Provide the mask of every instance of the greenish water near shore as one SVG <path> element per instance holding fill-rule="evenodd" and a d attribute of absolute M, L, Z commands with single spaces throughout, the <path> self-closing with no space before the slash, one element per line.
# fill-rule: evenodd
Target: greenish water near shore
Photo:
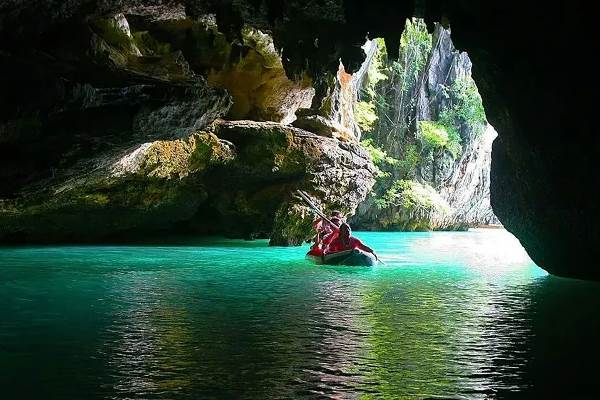
<path fill-rule="evenodd" d="M 387 266 L 350 268 L 313 265 L 303 258 L 307 248 L 269 248 L 265 241 L 246 242 L 213 238 L 172 242 L 167 245 L 127 246 L 72 246 L 0 248 L 0 381 L 6 398 L 280 398 L 426 398 L 439 396 L 465 398 L 514 397 L 558 393 L 593 393 L 594 377 L 584 363 L 597 361 L 600 328 L 596 319 L 600 298 L 600 284 L 549 276 L 529 259 L 517 240 L 504 230 L 479 230 L 453 233 L 355 233 L 378 252 Z"/>

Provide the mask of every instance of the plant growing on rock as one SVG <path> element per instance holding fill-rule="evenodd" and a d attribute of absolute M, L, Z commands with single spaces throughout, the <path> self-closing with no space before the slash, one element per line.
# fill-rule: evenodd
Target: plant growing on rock
<path fill-rule="evenodd" d="M 445 87 L 443 92 L 445 96 L 449 101 L 449 106 L 440 113 L 439 122 L 445 126 L 454 129 L 458 136 L 458 128 L 464 126 L 477 134 L 481 133 L 487 124 L 487 120 L 483 106 L 481 97 L 474 81 L 471 77 L 462 77 L 455 80 L 449 87 Z"/>
<path fill-rule="evenodd" d="M 378 178 L 386 178 L 390 176 L 389 172 L 382 171 L 381 168 L 388 169 L 399 163 L 399 160 L 389 156 L 387 152 L 376 146 L 374 144 L 372 139 L 366 139 L 361 142 L 362 147 L 366 149 L 369 153 L 373 162 L 377 169 L 377 174 Z"/>
<path fill-rule="evenodd" d="M 464 152 L 475 147 L 471 145 L 484 129 L 487 123 L 480 95 L 470 73 L 471 64 L 466 54 L 456 51 L 450 39 L 450 33 L 438 25 L 433 35 L 428 32 L 425 22 L 419 19 L 407 20 L 399 45 L 399 58 L 393 61 L 381 60 L 381 55 L 386 53 L 384 42 L 378 43 L 377 52 L 368 58 L 372 64 L 368 69 L 366 82 L 361 81 L 355 112 L 364 134 L 363 146 L 368 149 L 381 173 L 374 190 L 368 200 L 369 204 L 360 208 L 367 211 L 357 217 L 353 223 L 360 225 L 364 214 L 365 228 L 393 226 L 397 229 L 430 228 L 440 228 L 441 216 L 449 209 L 448 203 L 441 196 L 444 187 L 463 161 L 471 159 L 462 157 Z M 394 163 L 383 162 L 387 156 L 394 159 Z M 372 76 L 377 76 L 377 80 L 371 81 Z M 382 78 L 376 74 L 383 74 L 387 78 Z"/>
<path fill-rule="evenodd" d="M 367 132 L 371 131 L 375 124 L 378 119 L 375 104 L 372 102 L 358 101 L 354 107 L 354 111 L 355 119 L 360 128 L 363 132 Z"/>
<path fill-rule="evenodd" d="M 446 126 L 442 123 L 431 121 L 418 121 L 418 136 L 422 141 L 425 148 L 429 148 L 434 150 L 443 149 L 448 150 L 455 159 L 459 157 L 462 150 L 460 135 L 454 126 Z"/>

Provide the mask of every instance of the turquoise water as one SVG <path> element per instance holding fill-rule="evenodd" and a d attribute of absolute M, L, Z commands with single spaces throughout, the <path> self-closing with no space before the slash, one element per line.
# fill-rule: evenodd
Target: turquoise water
<path fill-rule="evenodd" d="M 79 246 L 0 248 L 0 380 L 3 398 L 108 398 L 112 399 L 237 398 L 499 398 L 564 393 L 594 393 L 595 373 L 585 363 L 597 361 L 600 328 L 596 319 L 600 303 L 600 284 L 552 277 L 533 264 L 515 238 L 502 229 L 453 233 L 360 233 L 355 234 L 378 251 L 386 266 L 350 268 L 313 265 L 303 259 L 306 248 L 269 248 L 265 241 L 248 242 L 219 239 L 204 239 L 149 246 Z"/>

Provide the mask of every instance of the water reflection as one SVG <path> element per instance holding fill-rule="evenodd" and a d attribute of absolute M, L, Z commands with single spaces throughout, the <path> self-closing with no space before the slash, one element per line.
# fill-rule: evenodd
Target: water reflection
<path fill-rule="evenodd" d="M 37 362 L 34 378 L 45 384 L 29 387 L 29 397 L 114 398 L 426 398 L 434 397 L 491 398 L 587 395 L 594 392 L 595 370 L 584 364 L 598 360 L 600 327 L 596 315 L 600 305 L 600 284 L 554 278 L 537 269 L 510 237 L 461 234 L 362 234 L 363 238 L 379 250 L 389 267 L 365 268 L 316 267 L 301 260 L 304 249 L 274 249 L 258 246 L 177 247 L 36 249 L 0 252 L 0 314 L 4 316 L 0 333 L 0 366 L 5 387 L 20 387 L 32 377 L 30 363 Z"/>
<path fill-rule="evenodd" d="M 119 287 L 112 287 L 109 295 L 117 306 L 112 310 L 111 323 L 103 332 L 104 343 L 100 351 L 100 357 L 107 360 L 106 369 L 111 372 L 112 383 L 107 386 L 109 392 L 114 390 L 124 396 L 132 394 L 146 398 L 158 393 L 186 391 L 190 389 L 191 383 L 190 379 L 180 373 L 194 366 L 193 342 L 186 310 L 161 293 L 170 292 L 168 282 L 150 279 L 146 276 L 134 276 L 119 282 Z"/>

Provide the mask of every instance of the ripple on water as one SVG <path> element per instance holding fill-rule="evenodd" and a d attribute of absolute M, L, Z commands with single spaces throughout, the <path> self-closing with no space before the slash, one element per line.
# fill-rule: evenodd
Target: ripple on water
<path fill-rule="evenodd" d="M 291 398 L 295 397 L 368 398 L 481 398 L 546 392 L 549 376 L 560 385 L 560 374 L 536 361 L 543 353 L 548 360 L 569 360 L 570 355 L 548 352 L 557 341 L 540 321 L 540 315 L 559 324 L 565 314 L 555 314 L 547 304 L 559 298 L 564 309 L 581 309 L 581 304 L 564 302 L 574 292 L 594 314 L 598 285 L 551 278 L 533 264 L 515 239 L 504 231 L 483 232 L 402 234 L 394 233 L 357 233 L 381 254 L 388 266 L 371 268 L 316 267 L 302 259 L 306 248 L 268 248 L 265 242 L 201 241 L 192 246 L 109 246 L 5 248 L 0 250 L 0 311 L 3 318 L 0 334 L 0 368 L 9 373 L 1 377 L 26 395 L 80 398 Z M 577 319 L 573 333 L 579 328 L 591 336 L 600 332 L 593 319 Z M 590 358 L 597 348 L 590 347 Z"/>

